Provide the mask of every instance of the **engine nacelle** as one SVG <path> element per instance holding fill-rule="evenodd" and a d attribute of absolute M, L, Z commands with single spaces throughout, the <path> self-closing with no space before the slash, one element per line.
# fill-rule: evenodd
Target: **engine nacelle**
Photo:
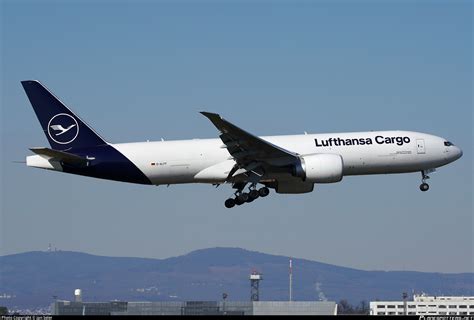
<path fill-rule="evenodd" d="M 311 154 L 311 155 L 300 156 L 300 163 L 294 167 L 293 175 L 302 178 L 303 181 L 315 183 L 332 183 L 341 181 L 343 176 L 343 160 L 340 155 L 332 154 Z"/>

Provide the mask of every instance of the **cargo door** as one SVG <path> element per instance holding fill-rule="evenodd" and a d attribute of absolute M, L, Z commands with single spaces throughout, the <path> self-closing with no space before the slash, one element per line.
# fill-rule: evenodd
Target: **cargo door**
<path fill-rule="evenodd" d="M 416 140 L 417 146 L 417 153 L 420 154 L 425 154 L 425 143 L 423 139 L 418 139 Z"/>

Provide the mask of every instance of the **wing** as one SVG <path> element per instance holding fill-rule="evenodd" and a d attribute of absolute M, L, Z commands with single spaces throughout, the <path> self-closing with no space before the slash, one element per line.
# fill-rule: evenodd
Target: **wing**
<path fill-rule="evenodd" d="M 238 167 L 228 176 L 232 176 L 239 168 L 243 172 L 252 170 L 260 166 L 283 166 L 293 164 L 298 162 L 299 158 L 298 154 L 282 148 L 252 134 L 238 127 L 224 119 L 218 114 L 207 112 L 200 112 L 205 116 L 214 124 L 221 133 L 220 137 L 231 155 L 237 163 Z"/>

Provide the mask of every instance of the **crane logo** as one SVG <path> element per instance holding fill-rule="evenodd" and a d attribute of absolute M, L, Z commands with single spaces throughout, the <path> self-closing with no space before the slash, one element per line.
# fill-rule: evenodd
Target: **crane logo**
<path fill-rule="evenodd" d="M 77 137 L 79 132 L 79 128 L 77 120 L 72 116 L 63 112 L 52 117 L 48 124 L 48 134 L 51 139 L 55 142 L 59 144 L 68 144 L 74 141 Z"/>

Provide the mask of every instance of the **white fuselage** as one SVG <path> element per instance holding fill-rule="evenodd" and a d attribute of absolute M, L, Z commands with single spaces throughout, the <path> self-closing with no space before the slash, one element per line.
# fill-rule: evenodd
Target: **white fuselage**
<path fill-rule="evenodd" d="M 285 149 L 301 155 L 318 154 L 336 154 L 341 156 L 343 160 L 343 175 L 383 174 L 413 172 L 437 168 L 456 160 L 463 154 L 457 146 L 445 146 L 446 139 L 429 134 L 407 131 L 372 131 L 366 132 L 314 134 L 275 136 L 266 136 L 261 138 Z M 125 143 L 112 145 L 138 167 L 150 180 L 154 185 L 186 183 L 224 183 L 228 173 L 235 163 L 220 139 L 195 139 L 190 140 Z"/>

